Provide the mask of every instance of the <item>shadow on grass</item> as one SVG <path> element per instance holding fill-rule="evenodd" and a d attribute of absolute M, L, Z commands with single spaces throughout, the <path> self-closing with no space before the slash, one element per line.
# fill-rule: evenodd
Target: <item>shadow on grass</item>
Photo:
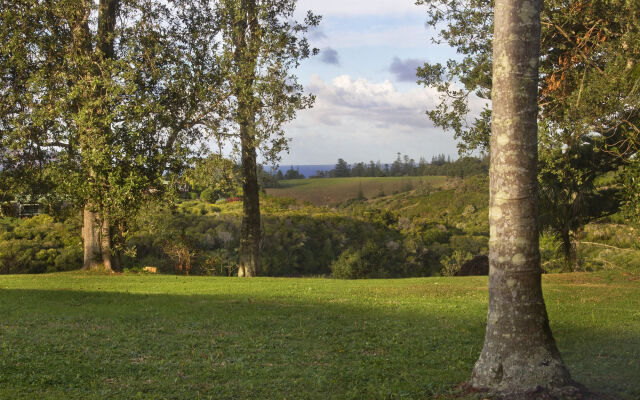
<path fill-rule="evenodd" d="M 423 308 L 418 312 L 371 304 L 352 304 L 299 297 L 264 298 L 239 295 L 172 295 L 89 292 L 65 290 L 1 290 L 0 299 L 0 398 L 161 398 L 178 399 L 313 398 L 360 399 L 430 398 L 467 379 L 481 349 L 484 332 L 485 305 L 473 302 L 462 314 L 446 307 Z M 601 360 L 587 355 L 609 339 L 595 329 L 580 343 L 565 341 L 564 352 L 584 354 L 579 360 L 583 374 L 609 377 L 605 386 L 621 398 L 636 398 L 640 393 L 640 383 L 632 381 L 618 382 L 614 376 L 628 376 L 621 370 L 601 371 Z M 638 342 L 638 336 L 626 338 L 628 346 Z M 564 328 L 567 337 L 584 337 Z M 626 356 L 622 353 L 610 355 L 622 359 Z"/>

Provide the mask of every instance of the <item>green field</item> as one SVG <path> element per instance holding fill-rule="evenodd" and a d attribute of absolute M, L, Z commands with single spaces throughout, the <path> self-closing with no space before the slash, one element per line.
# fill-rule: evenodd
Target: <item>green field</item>
<path fill-rule="evenodd" d="M 369 177 L 347 178 L 328 178 L 285 180 L 279 181 L 281 188 L 267 189 L 267 194 L 282 197 L 292 198 L 302 201 L 308 201 L 316 205 L 331 205 L 357 197 L 360 191 L 367 198 L 378 197 L 383 194 L 388 195 L 409 190 L 429 186 L 434 187 L 442 187 L 447 181 L 447 177 L 435 176 L 424 176 L 420 177 Z"/>
<path fill-rule="evenodd" d="M 103 399 L 107 398 L 226 399 L 428 399 L 467 379 L 482 347 L 487 304 L 487 277 L 344 281 L 325 279 L 253 279 L 136 275 L 100 275 L 76 273 L 0 276 L 0 399 Z M 552 326 L 560 349 L 575 378 L 593 389 L 617 399 L 640 399 L 640 275 L 636 273 L 604 272 L 544 276 L 544 289 Z"/>

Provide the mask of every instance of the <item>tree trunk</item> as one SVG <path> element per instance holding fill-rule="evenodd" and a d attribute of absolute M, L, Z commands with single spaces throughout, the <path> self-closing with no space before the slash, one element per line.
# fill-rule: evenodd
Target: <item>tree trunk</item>
<path fill-rule="evenodd" d="M 541 274 L 537 223 L 537 92 L 540 30 L 540 0 L 496 0 L 493 51 L 493 83 L 492 98 L 493 106 L 491 148 L 490 191 L 490 246 L 489 306 L 484 347 L 473 371 L 470 386 L 500 394 L 521 394 L 542 389 L 551 393 L 567 390 L 576 390 L 557 348 L 550 329 L 541 286 Z"/>
<path fill-rule="evenodd" d="M 107 218 L 103 218 L 101 229 L 101 252 L 103 263 L 104 269 L 111 271 L 113 270 L 113 258 L 112 249 L 111 230 L 109 222 Z"/>
<path fill-rule="evenodd" d="M 84 253 L 83 269 L 90 270 L 94 270 L 102 268 L 101 246 L 100 239 L 100 227 L 96 213 L 90 210 L 90 206 L 88 205 L 84 207 L 83 214 L 83 224 L 82 233 Z"/>
<path fill-rule="evenodd" d="M 241 235 L 239 251 L 239 267 L 238 276 L 243 277 L 252 277 L 257 275 L 260 270 L 260 254 L 261 228 L 259 198 L 259 187 L 257 177 L 256 152 L 255 146 L 252 145 L 252 138 L 246 131 L 246 127 L 241 129 L 242 151 L 243 191 L 243 216 L 241 228 Z"/>
<path fill-rule="evenodd" d="M 234 61 L 238 69 L 235 85 L 235 92 L 237 100 L 237 120 L 241 142 L 242 160 L 243 192 L 243 213 L 239 251 L 239 264 L 238 277 L 254 277 L 260 272 L 260 255 L 261 233 L 259 195 L 259 188 L 257 176 L 256 149 L 258 145 L 256 134 L 256 116 L 258 109 L 259 100 L 255 98 L 253 87 L 255 81 L 257 60 L 256 44 L 260 39 L 258 33 L 258 22 L 257 9 L 255 0 L 240 0 L 239 5 L 239 10 L 241 17 L 237 18 L 233 36 L 234 44 Z"/>
<path fill-rule="evenodd" d="M 98 29 L 97 34 L 97 49 L 101 52 L 104 59 L 114 59 L 114 37 L 116 18 L 118 12 L 120 0 L 100 0 L 99 3 Z"/>
<path fill-rule="evenodd" d="M 566 269 L 571 272 L 575 271 L 576 262 L 576 258 L 575 249 L 572 242 L 571 237 L 570 231 L 567 229 L 563 229 L 561 235 L 563 256 Z"/>
<path fill-rule="evenodd" d="M 84 244 L 84 256 L 83 269 L 88 270 L 101 270 L 112 271 L 120 265 L 112 254 L 110 225 L 107 220 L 102 219 L 99 213 L 92 211 L 88 204 L 84 209 L 82 236 Z"/>

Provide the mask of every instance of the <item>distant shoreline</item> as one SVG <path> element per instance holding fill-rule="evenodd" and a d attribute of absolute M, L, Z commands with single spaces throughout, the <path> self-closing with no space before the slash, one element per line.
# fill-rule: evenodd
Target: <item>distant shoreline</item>
<path fill-rule="evenodd" d="M 284 174 L 290 169 L 292 168 L 296 170 L 307 178 L 316 175 L 318 171 L 322 171 L 327 172 L 335 168 L 334 164 L 308 165 L 280 165 L 277 169 L 273 170 L 270 166 L 265 166 L 266 171 L 280 171 Z"/>

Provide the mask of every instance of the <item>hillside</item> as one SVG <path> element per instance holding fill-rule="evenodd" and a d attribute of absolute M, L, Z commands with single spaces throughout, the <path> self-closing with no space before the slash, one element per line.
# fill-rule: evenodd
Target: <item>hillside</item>
<path fill-rule="evenodd" d="M 278 197 L 291 198 L 301 201 L 306 201 L 319 206 L 336 204 L 357 197 L 360 192 L 367 198 L 371 198 L 384 196 L 428 186 L 433 187 L 441 187 L 447 182 L 447 178 L 438 176 L 425 176 L 421 177 L 369 177 L 347 178 L 329 178 L 307 179 L 285 180 L 279 181 L 280 187 L 276 188 L 266 189 L 267 194 Z"/>
<path fill-rule="evenodd" d="M 487 254 L 489 234 L 488 219 L 488 179 L 480 175 L 472 178 L 441 180 L 437 186 L 415 179 L 416 185 L 408 191 L 367 199 L 352 198 L 332 206 L 316 206 L 289 198 L 266 196 L 262 199 L 263 223 L 263 274 L 269 276 L 331 276 L 343 278 L 379 278 L 457 275 L 468 260 Z M 122 261 L 125 269 L 139 270 L 147 266 L 155 267 L 164 274 L 226 275 L 235 274 L 242 207 L 240 202 L 213 204 L 198 200 L 184 200 L 174 205 L 154 204 L 144 210 L 127 236 Z M 0 273 L 52 272 L 78 269 L 83 261 L 78 216 L 57 222 L 52 216 L 42 215 L 28 219 L 0 218 Z M 640 233 L 615 213 L 591 223 L 578 232 L 575 243 L 578 257 L 576 271 L 619 270 L 640 272 Z M 318 195 L 320 189 L 339 194 L 345 185 L 360 186 L 355 179 L 337 178 L 305 181 L 288 189 L 296 196 Z M 542 266 L 546 272 L 569 272 L 563 265 L 557 238 L 547 234 L 541 237 Z M 370 187 L 375 188 L 381 180 L 370 180 Z M 399 183 L 402 179 L 390 179 L 386 184 Z"/>

